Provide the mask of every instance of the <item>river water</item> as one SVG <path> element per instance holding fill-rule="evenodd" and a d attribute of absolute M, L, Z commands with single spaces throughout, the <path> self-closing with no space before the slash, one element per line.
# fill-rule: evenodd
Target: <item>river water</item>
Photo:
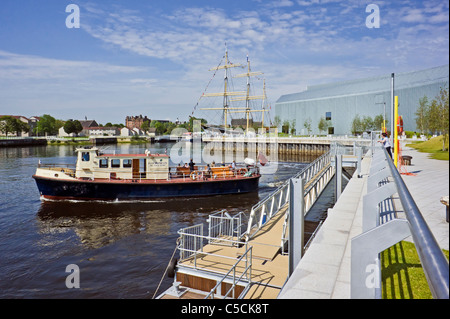
<path fill-rule="evenodd" d="M 233 195 L 134 202 L 52 202 L 40 200 L 36 185 L 32 178 L 39 160 L 43 163 L 72 164 L 76 162 L 74 146 L 45 146 L 41 147 L 0 148 L 0 298 L 152 298 L 175 248 L 177 231 L 181 228 L 204 222 L 210 213 L 224 208 L 233 213 L 241 211 L 250 212 L 251 207 L 274 190 L 280 183 L 293 175 L 313 159 L 307 157 L 278 161 L 276 173 L 264 174 L 260 180 L 260 189 L 257 193 Z M 306 218 L 314 225 L 322 218 L 333 202 L 332 190 L 327 189 Z M 152 152 L 163 153 L 172 144 L 124 145 L 110 146 L 108 151 L 114 150 L 118 153 L 143 153 L 147 148 Z M 65 268 L 73 263 L 80 268 L 80 288 L 66 288 L 66 279 L 70 274 Z M 160 293 L 172 284 L 172 279 L 164 278 L 158 292 Z"/>

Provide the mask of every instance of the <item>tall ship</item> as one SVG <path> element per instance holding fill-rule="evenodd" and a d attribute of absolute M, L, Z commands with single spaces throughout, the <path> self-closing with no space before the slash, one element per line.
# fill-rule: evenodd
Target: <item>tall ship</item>
<path fill-rule="evenodd" d="M 152 154 L 146 150 L 144 154 L 106 154 L 96 147 L 76 148 L 77 158 L 75 168 L 68 165 L 48 164 L 39 164 L 33 177 L 35 179 L 41 200 L 142 200 L 156 198 L 201 196 L 231 194 L 252 192 L 258 189 L 260 174 L 258 166 L 252 160 L 240 166 L 233 163 L 229 165 L 222 164 L 218 166 L 213 164 L 197 165 L 191 161 L 190 165 L 169 167 L 170 157 L 166 154 Z"/>
<path fill-rule="evenodd" d="M 257 88 L 252 83 L 252 78 L 256 77 L 261 80 L 262 79 L 258 77 L 264 73 L 252 71 L 249 56 L 247 55 L 246 65 L 230 62 L 228 54 L 227 47 L 222 60 L 217 67 L 212 68 L 208 71 L 214 71 L 214 74 L 208 85 L 195 106 L 192 114 L 197 113 L 206 114 L 200 111 L 208 111 L 208 124 L 211 119 L 222 132 L 229 132 L 231 128 L 239 127 L 244 129 L 245 133 L 249 133 L 249 129 L 264 129 L 264 121 L 265 113 L 269 113 L 269 108 L 267 104 L 266 87 L 265 80 L 263 80 L 263 90 L 261 94 L 255 95 L 253 91 Z M 223 70 L 224 74 L 222 88 L 221 92 L 206 92 L 209 88 L 218 71 Z M 235 91 L 233 79 L 246 78 L 245 90 L 241 91 Z M 241 68 L 247 72 L 234 75 L 232 70 Z M 214 98 L 220 100 L 219 106 L 213 102 Z M 270 116 L 268 116 L 265 123 L 270 122 Z M 255 101 L 262 101 L 259 105 Z M 200 106 L 201 101 L 205 106 Z"/>

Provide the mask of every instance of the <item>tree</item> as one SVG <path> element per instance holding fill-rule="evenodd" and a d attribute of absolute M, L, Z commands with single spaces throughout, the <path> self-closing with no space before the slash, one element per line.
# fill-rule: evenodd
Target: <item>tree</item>
<path fill-rule="evenodd" d="M 70 120 L 66 121 L 63 127 L 65 132 L 68 134 L 72 134 L 73 133 L 78 136 L 78 135 L 83 129 L 82 125 L 78 120 L 72 121 L 74 120 Z"/>
<path fill-rule="evenodd" d="M 150 122 L 148 121 L 144 121 L 142 125 L 141 124 L 141 129 L 145 132 L 147 132 L 149 130 L 150 126 Z"/>
<path fill-rule="evenodd" d="M 275 116 L 274 118 L 274 122 L 273 122 L 276 127 L 278 128 L 281 123 L 281 119 L 280 116 Z"/>
<path fill-rule="evenodd" d="M 428 129 L 428 120 L 427 116 L 429 109 L 428 99 L 427 96 L 422 97 L 424 98 L 419 99 L 419 106 L 416 112 L 415 113 L 416 117 L 415 122 L 416 120 L 416 125 L 419 130 L 423 135 Z"/>
<path fill-rule="evenodd" d="M 446 142 L 448 138 L 449 128 L 449 97 L 447 88 L 440 88 L 440 92 L 436 98 L 432 103 L 435 102 L 435 107 L 438 114 L 435 115 L 437 124 L 436 125 L 437 130 L 443 135 L 443 146 L 442 150 L 444 151 Z"/>
<path fill-rule="evenodd" d="M 352 121 L 351 130 L 352 134 L 357 135 L 357 134 L 362 132 L 362 122 L 358 114 L 357 113 Z"/>
<path fill-rule="evenodd" d="M 14 120 L 16 119 L 10 116 L 4 116 L 0 118 L 0 131 L 4 133 L 7 137 L 8 135 L 8 134 L 13 132 L 14 130 Z"/>
<path fill-rule="evenodd" d="M 74 133 L 75 133 L 77 137 L 79 133 L 83 130 L 83 127 L 80 121 L 76 120 L 74 122 Z"/>
<path fill-rule="evenodd" d="M 311 134 L 311 118 L 307 118 L 309 119 L 305 120 L 304 124 L 303 124 L 304 126 L 307 130 L 308 134 Z"/>
<path fill-rule="evenodd" d="M 289 134 L 289 129 L 290 125 L 289 120 L 285 120 L 284 122 L 283 120 L 282 128 L 282 132 L 286 134 Z"/>
<path fill-rule="evenodd" d="M 58 128 L 57 122 L 55 118 L 47 114 L 44 114 L 41 118 L 36 127 L 36 129 L 39 133 L 43 133 L 51 135 L 56 135 L 57 132 L 59 127 Z"/>
<path fill-rule="evenodd" d="M 370 116 L 363 116 L 363 118 L 361 122 L 361 128 L 363 132 L 370 131 L 374 128 L 374 122 Z"/>
<path fill-rule="evenodd" d="M 322 131 L 327 131 L 327 130 L 330 125 L 329 121 L 325 120 L 325 118 L 323 117 L 321 117 L 318 124 L 318 128 L 321 134 Z"/>
<path fill-rule="evenodd" d="M 15 117 L 7 115 L 8 116 L 2 116 L 0 119 L 0 131 L 2 131 L 7 137 L 9 132 L 10 133 L 16 133 L 17 136 L 20 136 L 23 131 L 29 131 L 29 125 L 25 123 L 20 120 L 15 118 Z"/>
<path fill-rule="evenodd" d="M 23 131 L 29 131 L 29 125 L 25 123 L 14 117 L 10 116 L 4 116 L 0 118 L 0 131 L 2 131 L 7 137 L 9 132 L 10 133 L 16 133 L 17 136 L 20 136 Z"/>
<path fill-rule="evenodd" d="M 382 114 L 376 115 L 373 121 L 373 129 L 375 130 L 379 130 L 383 128 L 385 124 L 386 126 L 388 122 L 389 121 L 384 121 L 384 118 Z"/>
<path fill-rule="evenodd" d="M 296 119 L 292 119 L 294 120 L 291 120 L 290 125 L 290 132 L 293 136 L 295 133 L 295 131 Z"/>
<path fill-rule="evenodd" d="M 75 126 L 73 120 L 70 120 L 66 121 L 63 127 L 63 128 L 65 132 L 65 133 L 71 135 L 69 134 L 74 133 L 74 128 Z"/>

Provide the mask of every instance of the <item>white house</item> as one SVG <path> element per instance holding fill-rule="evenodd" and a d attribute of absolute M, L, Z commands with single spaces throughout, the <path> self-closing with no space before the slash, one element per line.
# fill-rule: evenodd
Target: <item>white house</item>
<path fill-rule="evenodd" d="M 123 127 L 120 131 L 120 135 L 123 136 L 134 136 L 135 134 L 135 132 L 126 127 Z"/>

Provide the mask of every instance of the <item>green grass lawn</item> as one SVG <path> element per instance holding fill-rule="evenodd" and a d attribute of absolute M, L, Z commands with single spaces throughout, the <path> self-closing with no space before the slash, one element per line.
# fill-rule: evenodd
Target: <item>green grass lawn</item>
<path fill-rule="evenodd" d="M 433 299 L 414 244 L 406 241 L 402 241 L 397 244 L 389 248 L 381 253 L 382 277 L 382 299 Z M 449 251 L 443 250 L 448 261 L 449 258 Z"/>
<path fill-rule="evenodd" d="M 407 144 L 406 146 L 414 148 L 421 152 L 431 153 L 431 158 L 441 160 L 449 160 L 449 145 L 448 138 L 445 146 L 446 150 L 442 152 L 443 136 L 438 136 L 436 137 L 431 139 L 427 141 L 421 142 L 416 142 L 411 144 Z"/>

